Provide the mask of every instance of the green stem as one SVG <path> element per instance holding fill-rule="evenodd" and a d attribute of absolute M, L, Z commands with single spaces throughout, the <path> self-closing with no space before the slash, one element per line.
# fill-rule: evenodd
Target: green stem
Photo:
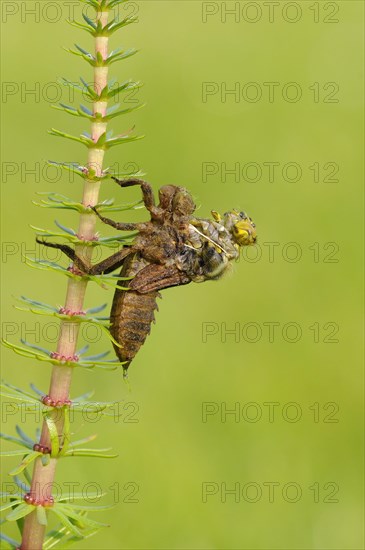
<path fill-rule="evenodd" d="M 57 459 L 51 459 L 48 465 L 43 466 L 42 462 L 40 458 L 35 460 L 30 495 L 41 500 L 51 495 L 55 474 Z M 55 401 L 64 401 L 69 399 L 72 374 L 72 368 L 58 365 L 53 367 L 48 395 Z M 21 547 L 21 550 L 41 550 L 45 533 L 45 526 L 38 524 L 35 510 L 25 518 Z M 66 356 L 71 356 L 75 354 L 79 329 L 79 324 L 70 322 L 61 322 L 60 335 L 57 347 L 57 352 Z M 82 311 L 87 282 L 84 280 L 69 279 L 65 303 L 65 308 L 75 311 Z M 87 240 L 92 239 L 95 234 L 96 216 L 92 214 L 81 214 L 79 223 L 78 234 Z M 100 183 L 92 180 L 85 179 L 82 202 L 85 206 L 98 204 Z M 98 177 L 102 172 L 104 150 L 98 149 L 89 149 L 87 166 L 94 169 Z M 108 67 L 94 67 L 94 90 L 99 93 L 107 84 L 108 76 Z M 100 52 L 105 60 L 108 50 L 108 37 L 97 37 L 95 41 L 95 53 Z M 93 248 L 79 244 L 76 248 L 76 253 L 89 263 L 91 262 Z M 92 138 L 96 141 L 106 130 L 106 124 L 93 123 L 91 127 Z M 51 444 L 49 432 L 46 424 L 44 421 L 40 440 L 40 444 L 50 448 Z M 61 442 L 64 436 L 63 432 L 64 418 L 55 410 L 55 421 Z M 99 111 L 102 115 L 106 115 L 107 102 L 95 102 L 93 106 L 94 113 Z M 97 12 L 97 17 L 104 27 L 108 20 L 108 12 Z"/>

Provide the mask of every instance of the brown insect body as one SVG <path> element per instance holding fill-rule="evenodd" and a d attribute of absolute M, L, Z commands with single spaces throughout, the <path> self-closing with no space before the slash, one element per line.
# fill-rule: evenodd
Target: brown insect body
<path fill-rule="evenodd" d="M 226 270 L 230 262 L 238 258 L 240 247 L 256 243 L 256 233 L 255 224 L 244 212 L 232 211 L 225 213 L 222 218 L 217 212 L 212 211 L 213 220 L 194 218 L 195 205 L 189 192 L 181 187 L 169 185 L 159 188 L 159 206 L 155 205 L 152 189 L 149 183 L 139 179 L 119 180 L 113 178 L 122 187 L 137 185 L 141 187 L 145 206 L 150 214 L 150 221 L 142 223 L 120 223 L 101 216 L 95 208 L 93 210 L 101 220 L 119 230 L 138 230 L 138 234 L 131 246 L 126 247 L 90 268 L 69 246 L 37 240 L 44 245 L 60 249 L 71 259 L 80 271 L 92 275 L 107 274 L 121 266 L 120 277 L 129 278 L 127 291 L 116 287 L 110 317 L 110 332 L 116 342 L 115 349 L 117 355 L 126 370 L 149 334 L 157 305 L 156 301 L 160 290 L 195 282 L 218 279 Z"/>
<path fill-rule="evenodd" d="M 117 356 L 122 362 L 126 361 L 124 368 L 128 368 L 130 363 L 143 344 L 151 329 L 151 324 L 154 320 L 154 312 L 157 308 L 156 300 L 158 295 L 157 291 L 145 293 L 141 293 L 131 290 L 124 290 L 117 288 L 114 295 L 110 316 L 110 332 L 115 340 L 121 346 L 113 345 Z M 126 258 L 120 273 L 121 277 L 127 277 L 134 276 L 149 264 L 137 253 Z"/>
<path fill-rule="evenodd" d="M 151 330 L 151 323 L 155 321 L 154 312 L 158 309 L 156 301 L 159 296 L 158 289 L 190 283 L 191 279 L 176 268 L 176 259 L 181 252 L 188 233 L 189 220 L 186 216 L 194 210 L 195 206 L 185 189 L 175 186 L 163 186 L 159 193 L 160 203 L 152 214 L 152 220 L 138 225 L 139 233 L 132 246 L 136 253 L 130 255 L 125 259 L 120 273 L 121 277 L 133 277 L 129 283 L 129 290 L 116 289 L 113 300 L 110 317 L 110 333 L 119 345 L 114 345 L 116 354 L 122 362 L 126 362 L 123 369 L 127 369 L 130 363 L 144 343 Z"/>

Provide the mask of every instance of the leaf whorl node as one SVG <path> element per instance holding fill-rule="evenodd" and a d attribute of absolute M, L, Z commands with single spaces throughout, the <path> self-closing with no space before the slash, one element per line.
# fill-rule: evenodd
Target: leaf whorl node
<path fill-rule="evenodd" d="M 44 499 L 39 499 L 33 496 L 29 493 L 26 493 L 23 498 L 26 504 L 33 505 L 33 506 L 52 507 L 54 504 L 54 499 L 52 496 L 43 498 Z"/>
<path fill-rule="evenodd" d="M 63 355 L 57 352 L 52 352 L 51 351 L 50 356 L 52 359 L 57 359 L 58 361 L 66 363 L 67 362 L 78 362 L 79 360 L 79 356 L 76 354 L 68 356 Z"/>
<path fill-rule="evenodd" d="M 56 400 L 52 399 L 49 395 L 46 395 L 41 398 L 41 401 L 45 406 L 57 408 L 61 408 L 65 406 L 69 407 L 72 405 L 72 401 L 68 399 L 66 400 Z M 66 360 L 71 361 L 77 361 L 79 360 L 79 356 L 75 355 L 71 357 L 73 358 L 66 358 Z M 52 352 L 51 356 L 56 353 Z M 61 356 L 59 357 L 63 357 L 65 356 Z M 58 355 L 60 354 L 55 354 Z"/>
<path fill-rule="evenodd" d="M 58 311 L 61 315 L 62 314 L 70 316 L 85 316 L 86 314 L 87 313 L 83 310 L 74 311 L 66 307 L 61 306 Z"/>
<path fill-rule="evenodd" d="M 37 452 L 39 452 L 45 455 L 47 454 L 51 454 L 51 449 L 43 445 L 37 443 L 33 445 L 33 450 Z"/>

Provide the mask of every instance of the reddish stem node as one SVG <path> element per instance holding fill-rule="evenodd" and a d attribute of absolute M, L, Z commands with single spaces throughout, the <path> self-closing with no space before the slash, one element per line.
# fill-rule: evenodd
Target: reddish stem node
<path fill-rule="evenodd" d="M 51 507 L 54 505 L 54 499 L 52 496 L 46 497 L 42 498 L 44 499 L 39 499 L 31 495 L 31 493 L 26 493 L 23 498 L 26 503 L 30 505 L 36 506 Z"/>
<path fill-rule="evenodd" d="M 99 239 L 98 235 L 95 235 L 91 237 L 87 237 L 81 234 L 76 234 L 77 238 L 82 241 L 97 242 Z"/>
<path fill-rule="evenodd" d="M 68 399 L 62 400 L 56 400 L 52 399 L 49 395 L 46 395 L 41 398 L 41 401 L 45 406 L 59 408 L 66 406 L 70 406 L 72 405 L 72 401 Z"/>
<path fill-rule="evenodd" d="M 79 310 L 73 311 L 72 309 L 62 306 L 61 306 L 58 311 L 61 315 L 62 314 L 70 316 L 82 316 L 86 315 L 86 312 L 83 310 Z"/>
<path fill-rule="evenodd" d="M 46 454 L 51 454 L 51 449 L 50 449 L 46 446 L 42 445 L 38 443 L 36 443 L 35 445 L 34 443 L 33 450 L 39 452 L 40 452 L 45 455 Z"/>
<path fill-rule="evenodd" d="M 79 356 L 76 354 L 67 356 L 67 355 L 60 354 L 59 352 L 51 352 L 50 354 L 50 358 L 59 360 L 61 363 L 74 362 L 78 362 L 79 360 Z"/>
<path fill-rule="evenodd" d="M 73 264 L 67 268 L 67 271 L 69 271 L 69 272 L 74 274 L 75 275 L 82 276 L 85 274 L 80 270 Z"/>

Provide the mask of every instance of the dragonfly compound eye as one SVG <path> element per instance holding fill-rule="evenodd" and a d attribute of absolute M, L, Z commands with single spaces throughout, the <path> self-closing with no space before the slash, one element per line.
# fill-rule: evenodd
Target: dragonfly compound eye
<path fill-rule="evenodd" d="M 257 238 L 255 226 L 250 220 L 246 218 L 234 224 L 232 233 L 235 241 L 240 246 L 250 245 L 255 243 Z"/>

